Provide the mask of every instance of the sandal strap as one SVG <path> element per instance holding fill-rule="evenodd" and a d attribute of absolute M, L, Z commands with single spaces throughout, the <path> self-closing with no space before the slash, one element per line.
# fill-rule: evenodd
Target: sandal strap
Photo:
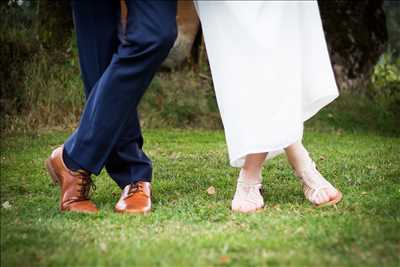
<path fill-rule="evenodd" d="M 311 192 L 311 197 L 306 191 L 304 191 L 308 189 L 303 189 L 304 192 L 306 196 L 309 200 L 313 202 L 316 198 L 316 197 L 322 190 L 330 188 L 327 186 L 322 186 L 315 188 L 309 187 L 308 185 L 304 184 L 302 185 L 310 190 L 307 192 Z"/>
<path fill-rule="evenodd" d="M 332 188 L 336 190 L 331 183 L 328 182 L 319 172 L 316 167 L 316 165 L 314 161 L 310 160 L 310 165 L 308 169 L 303 170 L 299 172 L 295 171 L 296 176 L 300 179 L 303 185 L 303 191 L 307 199 L 314 203 L 316 199 L 317 199 L 317 197 L 324 189 L 328 189 Z"/>
<path fill-rule="evenodd" d="M 314 190 L 320 190 L 320 188 L 326 188 L 333 187 L 320 173 L 317 169 L 314 161 L 311 161 L 310 167 L 307 169 L 303 170 L 299 172 L 296 171 L 295 174 L 303 183 L 309 187 Z"/>
<path fill-rule="evenodd" d="M 264 204 L 263 198 L 261 192 L 262 188 L 262 184 L 258 182 L 249 182 L 241 177 L 239 177 L 237 183 L 236 191 L 234 197 L 232 201 L 232 205 L 235 206 L 239 205 L 240 206 L 244 204 L 242 203 L 247 203 L 253 205 L 257 207 L 262 207 Z"/>
<path fill-rule="evenodd" d="M 239 186 L 245 188 L 249 188 L 249 192 L 253 190 L 261 190 L 262 186 L 262 184 L 260 183 L 249 183 L 244 181 L 240 181 L 238 180 L 237 184 L 237 188 Z"/>
<path fill-rule="evenodd" d="M 238 187 L 240 191 L 238 192 L 242 193 L 246 193 L 248 195 L 252 194 L 257 193 L 256 194 L 258 193 L 261 193 L 262 185 L 261 183 L 250 183 L 241 178 L 240 176 L 237 182 L 237 189 Z M 253 191 L 257 191 L 259 192 L 255 192 Z"/>

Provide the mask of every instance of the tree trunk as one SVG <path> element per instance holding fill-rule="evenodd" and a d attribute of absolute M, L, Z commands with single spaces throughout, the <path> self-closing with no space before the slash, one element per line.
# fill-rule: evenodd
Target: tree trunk
<path fill-rule="evenodd" d="M 341 89 L 352 88 L 360 88 L 366 85 L 379 58 L 385 50 L 385 45 L 388 38 L 386 26 L 385 15 L 383 9 L 383 0 L 348 1 L 338 0 L 320 1 L 319 2 L 321 16 L 330 53 L 338 84 Z"/>
<path fill-rule="evenodd" d="M 362 87 L 368 82 L 374 67 L 380 56 L 385 50 L 385 45 L 388 39 L 385 19 L 385 15 L 383 9 L 383 0 L 346 1 L 340 0 L 320 0 L 319 3 L 321 16 L 330 53 L 333 67 L 335 72 L 338 85 L 341 89 L 357 87 L 358 88 Z M 199 31 L 199 22 L 191 1 L 178 1 L 178 22 L 179 36 L 176 44 L 165 64 L 171 68 L 181 65 L 190 54 L 196 35 Z"/>
<path fill-rule="evenodd" d="M 178 1 L 177 26 L 178 24 L 178 36 L 176 41 L 167 59 L 163 64 L 163 66 L 171 69 L 184 63 L 191 55 L 192 48 L 194 44 L 195 40 L 200 28 L 199 20 L 192 1 Z"/>

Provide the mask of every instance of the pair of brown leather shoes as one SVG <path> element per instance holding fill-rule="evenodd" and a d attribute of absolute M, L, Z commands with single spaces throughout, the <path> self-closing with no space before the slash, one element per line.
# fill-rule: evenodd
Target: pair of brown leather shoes
<path fill-rule="evenodd" d="M 66 211 L 90 213 L 94 213 L 98 211 L 97 207 L 89 198 L 90 189 L 95 187 L 91 179 L 90 174 L 82 170 L 77 171 L 73 171 L 67 168 L 62 157 L 63 147 L 59 147 L 53 151 L 51 155 L 46 161 L 46 167 L 54 183 L 59 184 L 61 189 L 60 206 L 60 211 Z M 121 213 L 148 213 L 151 209 L 151 183 L 140 181 L 126 186 L 123 190 L 120 198 L 115 207 L 115 211 Z"/>

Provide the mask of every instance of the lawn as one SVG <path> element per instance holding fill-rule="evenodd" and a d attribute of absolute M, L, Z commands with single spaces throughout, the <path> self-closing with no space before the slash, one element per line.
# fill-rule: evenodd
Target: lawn
<path fill-rule="evenodd" d="M 322 171 L 344 194 L 344 200 L 334 208 L 314 209 L 304 198 L 299 184 L 283 156 L 274 159 L 266 165 L 264 172 L 264 186 L 266 206 L 262 212 L 249 215 L 232 213 L 229 209 L 230 201 L 234 193 L 237 170 L 229 167 L 223 133 L 219 131 L 181 130 L 148 130 L 144 132 L 146 139 L 145 149 L 154 162 L 153 200 L 154 208 L 151 214 L 144 216 L 119 215 L 112 211 L 119 195 L 119 189 L 104 171 L 95 181 L 97 188 L 92 197 L 102 211 L 96 215 L 60 213 L 58 209 L 59 189 L 51 185 L 50 180 L 43 166 L 43 162 L 50 152 L 68 136 L 68 132 L 50 132 L 3 137 L 1 154 L 1 266 L 232 266 L 399 266 L 400 240 L 400 138 L 377 133 L 332 130 L 320 131 L 314 129 L 306 131 L 305 142 Z M 215 187 L 216 194 L 208 194 L 207 189 L 211 186 Z"/>

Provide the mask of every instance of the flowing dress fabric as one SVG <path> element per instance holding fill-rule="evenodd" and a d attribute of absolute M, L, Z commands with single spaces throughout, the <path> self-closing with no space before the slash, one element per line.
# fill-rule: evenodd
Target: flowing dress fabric
<path fill-rule="evenodd" d="M 317 2 L 311 1 L 196 1 L 195 5 L 201 22 L 219 108 L 224 126 L 230 162 L 233 167 L 242 167 L 246 154 L 265 152 L 271 157 L 282 152 L 284 148 L 302 139 L 304 122 L 337 97 L 338 91 L 330 61 Z"/>

